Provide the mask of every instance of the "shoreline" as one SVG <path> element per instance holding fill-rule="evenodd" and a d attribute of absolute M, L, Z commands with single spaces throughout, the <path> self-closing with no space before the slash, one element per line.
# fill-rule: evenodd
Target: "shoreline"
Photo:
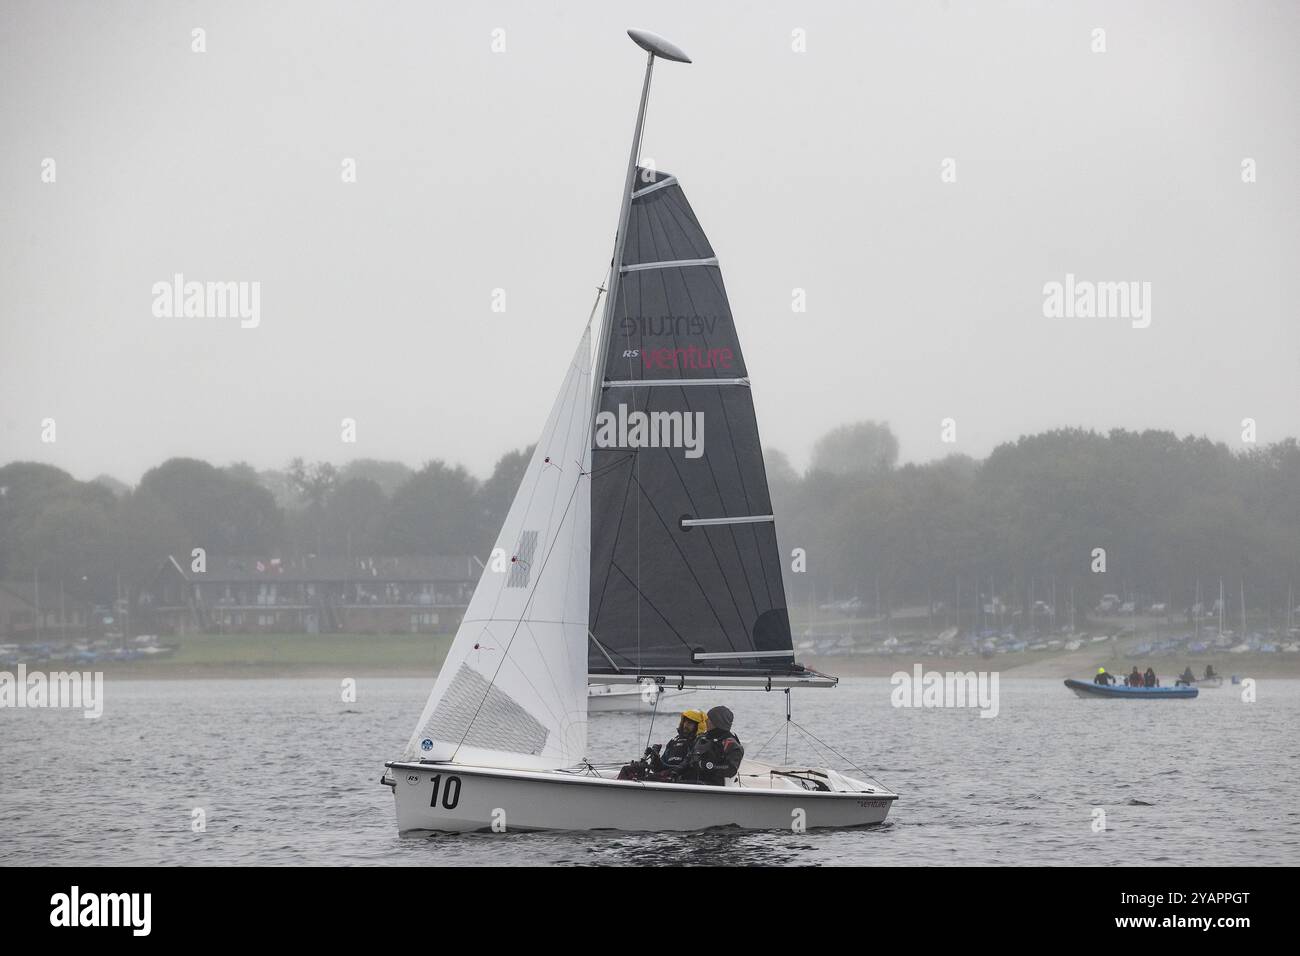
<path fill-rule="evenodd" d="M 1226 680 L 1232 676 L 1288 678 L 1300 677 L 1300 654 L 1234 654 L 1147 658 L 1116 657 L 1110 654 L 1093 654 L 1081 651 L 1060 653 L 1031 653 L 1016 655 L 941 657 L 919 655 L 810 657 L 802 661 L 806 666 L 841 677 L 888 677 L 900 671 L 911 672 L 918 663 L 924 671 L 997 672 L 1001 679 L 1090 679 L 1102 665 L 1119 678 L 1137 664 L 1141 671 L 1151 665 L 1163 682 L 1171 683 L 1188 665 L 1199 678 L 1207 664 L 1212 664 L 1217 674 Z"/>
<path fill-rule="evenodd" d="M 97 669 L 103 673 L 106 680 L 230 680 L 253 679 L 327 679 L 342 680 L 346 678 L 410 678 L 434 680 L 438 672 L 437 667 L 425 672 L 415 667 L 409 668 L 378 666 L 353 667 L 323 663 L 279 664 L 259 662 L 258 663 L 190 664 L 169 666 L 161 664 L 123 664 L 103 666 Z M 84 665 L 80 667 L 47 667 L 46 671 L 96 669 Z"/>
<path fill-rule="evenodd" d="M 41 656 L 33 646 L 30 654 L 9 655 L 0 670 L 13 670 L 21 660 L 30 672 L 97 672 L 114 681 L 135 680 L 416 678 L 433 683 L 454 636 L 445 634 L 191 635 L 163 639 L 169 652 L 127 660 Z M 890 677 L 899 672 L 912 673 L 918 664 L 923 671 L 995 673 L 1006 679 L 1091 679 L 1100 665 L 1120 676 L 1137 664 L 1142 671 L 1150 664 L 1164 683 L 1171 683 L 1189 664 L 1198 676 L 1209 663 L 1225 678 L 1237 675 L 1256 677 L 1300 678 L 1300 653 L 1219 653 L 1128 657 L 1125 646 L 1109 641 L 1073 650 L 1049 649 L 983 656 L 976 654 L 941 655 L 937 653 L 889 654 L 799 655 L 799 661 L 810 669 L 841 678 Z"/>
<path fill-rule="evenodd" d="M 106 680 L 187 680 L 395 678 L 425 679 L 431 682 L 436 678 L 441 662 L 430 665 L 370 664 L 359 662 L 212 662 L 194 663 L 147 661 L 96 667 L 62 662 L 41 666 L 28 665 L 29 671 L 40 670 L 50 672 L 80 670 L 102 671 Z M 1001 679 L 1088 679 L 1100 665 L 1119 676 L 1128 672 L 1136 661 L 1099 659 L 1076 653 L 1039 657 L 1034 660 L 1007 662 L 1004 655 L 992 659 L 977 657 L 855 656 L 803 659 L 808 668 L 842 678 L 887 678 L 901 671 L 911 674 L 918 663 L 925 672 L 997 672 Z M 1234 675 L 1258 678 L 1300 678 L 1300 660 L 1297 655 L 1240 655 L 1164 662 L 1140 661 L 1141 670 L 1150 662 L 1163 682 L 1170 682 L 1190 663 L 1195 673 L 1203 674 L 1205 663 L 1213 663 L 1217 672 L 1226 679 Z"/>

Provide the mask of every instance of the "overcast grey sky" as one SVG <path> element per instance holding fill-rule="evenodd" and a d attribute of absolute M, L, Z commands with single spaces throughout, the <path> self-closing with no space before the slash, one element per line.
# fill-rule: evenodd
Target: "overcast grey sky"
<path fill-rule="evenodd" d="M 1063 425 L 1176 429 L 1239 444 L 1242 418 L 1256 418 L 1261 443 L 1300 433 L 1300 334 L 1293 286 L 1300 247 L 1298 168 L 1300 6 L 1293 2 L 863 3 L 131 3 L 3 1 L 0 14 L 0 459 L 47 460 L 85 479 L 103 471 L 129 481 L 174 454 L 281 467 L 288 459 L 448 458 L 483 476 L 502 452 L 535 440 L 608 264 L 643 60 L 623 29 L 650 28 L 684 47 L 696 63 L 658 65 L 643 154 L 679 177 L 719 256 L 751 373 L 764 442 L 804 466 L 815 438 L 834 426 L 867 417 L 891 422 L 908 461 L 960 451 L 979 456 L 1020 434 Z M 260 325 L 245 329 L 236 318 L 156 318 L 152 286 L 178 273 L 190 280 L 260 282 Z M 1122 318 L 1045 318 L 1043 286 L 1070 273 L 1081 280 L 1150 282 L 1150 327 Z M 357 420 L 357 443 L 340 442 L 342 418 Z M 957 420 L 957 444 L 940 442 L 943 418 Z M 357 182 L 341 182 L 344 158 L 356 158 Z M 193 28 L 206 30 L 206 53 L 191 52 Z M 794 288 L 806 289 L 807 312 L 791 311 Z M 506 312 L 492 311 L 492 289 L 506 290 Z M 41 442 L 45 418 L 56 420 L 56 442 Z M 955 160 L 956 181 L 942 181 L 944 159 Z M 1244 159 L 1255 161 L 1256 182 L 1243 182 Z"/>

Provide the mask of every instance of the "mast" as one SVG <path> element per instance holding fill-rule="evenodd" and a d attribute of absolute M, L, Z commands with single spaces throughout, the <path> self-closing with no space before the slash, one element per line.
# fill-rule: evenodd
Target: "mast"
<path fill-rule="evenodd" d="M 796 662 L 771 502 L 747 368 L 718 259 L 676 176 L 660 170 L 653 183 L 642 181 L 639 154 L 655 58 L 690 62 L 682 51 L 654 35 L 629 30 L 630 37 L 649 55 L 627 168 L 591 396 L 590 553 L 588 680 L 599 684 L 651 680 L 666 685 L 761 687 L 833 686 L 835 681 Z"/>
<path fill-rule="evenodd" d="M 621 202 L 607 294 L 595 353 L 598 364 L 592 377 L 592 392 L 591 415 L 594 419 L 600 408 L 600 397 L 604 379 L 607 342 L 621 281 L 621 266 L 626 240 L 626 235 L 653 70 L 656 56 L 675 62 L 692 63 L 682 50 L 663 38 L 647 31 L 628 29 L 628 36 L 648 54 L 642 89 Z"/>

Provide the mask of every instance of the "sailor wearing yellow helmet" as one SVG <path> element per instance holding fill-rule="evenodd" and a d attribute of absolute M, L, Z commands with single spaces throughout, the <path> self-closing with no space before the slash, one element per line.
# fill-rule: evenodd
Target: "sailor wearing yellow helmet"
<path fill-rule="evenodd" d="M 689 709 L 682 712 L 675 736 L 665 745 L 654 745 L 646 749 L 644 757 L 622 768 L 618 779 L 651 779 L 661 781 L 675 781 L 686 766 L 698 736 L 703 735 L 708 728 L 707 716 L 700 710 Z"/>
<path fill-rule="evenodd" d="M 670 771 L 672 777 L 676 777 L 685 766 L 694 746 L 697 737 L 705 733 L 708 728 L 707 716 L 701 711 L 696 709 L 689 709 L 682 712 L 675 737 L 668 742 L 658 756 L 663 769 Z"/>
<path fill-rule="evenodd" d="M 1096 675 L 1094 678 L 1094 683 L 1105 686 L 1115 683 L 1115 677 L 1107 672 L 1104 667 L 1099 667 Z"/>

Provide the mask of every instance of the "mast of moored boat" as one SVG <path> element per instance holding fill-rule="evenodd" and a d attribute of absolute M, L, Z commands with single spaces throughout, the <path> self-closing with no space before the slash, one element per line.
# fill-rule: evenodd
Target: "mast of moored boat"
<path fill-rule="evenodd" d="M 1219 577 L 1219 637 L 1223 637 L 1223 579 Z"/>
<path fill-rule="evenodd" d="M 1247 632 L 1247 613 L 1244 586 L 1244 576 L 1240 582 L 1240 599 L 1241 609 L 1240 607 L 1242 630 L 1242 641 L 1246 640 Z"/>
<path fill-rule="evenodd" d="M 1195 596 L 1193 608 L 1194 626 L 1194 641 L 1200 642 L 1200 623 L 1203 612 L 1201 586 L 1199 578 L 1196 583 Z"/>

